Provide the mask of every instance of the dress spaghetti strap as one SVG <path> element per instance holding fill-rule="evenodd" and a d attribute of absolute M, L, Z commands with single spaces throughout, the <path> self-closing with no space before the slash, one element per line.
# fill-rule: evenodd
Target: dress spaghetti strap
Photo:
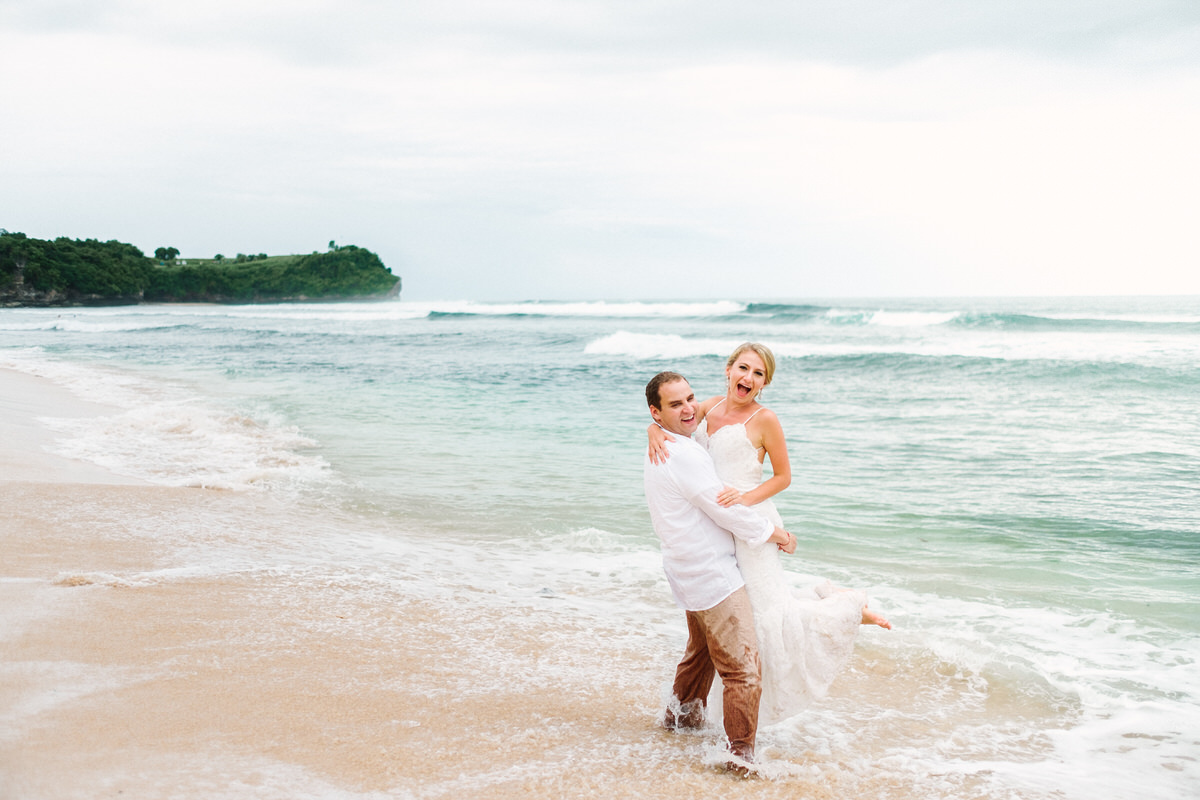
<path fill-rule="evenodd" d="M 729 423 L 724 427 L 728 427 L 728 425 L 739 424 L 744 427 L 756 415 L 766 407 L 760 405 L 760 408 L 743 421 L 738 423 Z M 712 436 L 715 434 L 708 429 L 708 418 L 706 418 L 704 422 L 704 431 L 706 435 Z M 726 398 L 723 398 L 710 409 L 708 413 L 711 414 L 717 407 L 723 403 Z M 763 449 L 761 446 L 759 449 Z"/>

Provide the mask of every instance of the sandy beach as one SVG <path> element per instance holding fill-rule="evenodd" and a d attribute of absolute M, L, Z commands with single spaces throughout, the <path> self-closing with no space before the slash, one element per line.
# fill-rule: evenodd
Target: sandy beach
<path fill-rule="evenodd" d="M 17 309 L 0 316 L 7 346 L 0 358 L 0 800 L 147 798 L 767 798 L 1125 800 L 1152 785 L 1173 798 L 1196 794 L 1197 547 L 1194 482 L 1195 302 L 1036 300 L 978 305 L 959 300 L 919 299 L 885 305 L 650 303 L 415 307 L 411 304 Z M 759 730 L 760 780 L 742 781 L 719 770 L 721 729 L 674 736 L 657 725 L 687 633 L 683 614 L 673 605 L 642 493 L 645 410 L 640 388 L 665 359 L 712 387 L 729 350 L 721 335 L 771 335 L 786 356 L 769 401 L 794 440 L 793 485 L 779 500 L 784 521 L 805 543 L 784 567 L 797 589 L 823 579 L 865 591 L 895 630 L 862 629 L 851 661 L 824 697 L 791 719 Z"/>
<path fill-rule="evenodd" d="M 570 665 L 601 657 L 588 649 L 594 635 L 551 606 L 516 608 L 504 613 L 463 593 L 451 604 L 394 590 L 368 596 L 320 569 L 256 569 L 223 576 L 189 575 L 188 548 L 201 539 L 234 546 L 257 527 L 287 524 L 288 509 L 269 495 L 149 486 L 44 451 L 55 437 L 38 419 L 107 413 L 41 378 L 0 370 L 4 446 L 0 468 L 0 721 L 0 796 L 19 800 L 113 797 L 527 797 L 532 796 L 689 797 L 719 789 L 726 797 L 791 795 L 798 781 L 743 781 L 702 764 L 703 741 L 666 734 L 655 725 L 661 683 L 671 669 L 637 646 L 602 654 L 613 666 L 610 679 L 600 686 Z M 512 673 L 506 691 L 476 691 L 476 675 L 499 669 Z M 835 787 L 800 780 L 810 797 L 836 796 Z"/>
<path fill-rule="evenodd" d="M 472 697 L 472 671 L 486 669 L 495 648 L 513 648 L 535 662 L 554 644 L 507 625 L 515 636 L 498 638 L 503 621 L 406 597 L 385 608 L 370 607 L 326 584 L 298 599 L 286 579 L 261 574 L 241 580 L 165 578 L 180 556 L 151 533 L 183 516 L 203 525 L 278 514 L 269 498 L 210 491 L 149 486 L 44 451 L 54 435 L 37 420 L 108 412 L 38 378 L 4 370 L 0 375 L 0 428 L 5 444 L 0 460 L 0 504 L 4 535 L 0 558 L 1 738 L 0 795 L 6 798 L 160 797 L 445 796 L 460 790 L 463 778 L 478 770 L 511 770 L 509 797 L 523 796 L 573 775 L 546 768 L 566 727 L 573 736 L 613 742 L 657 739 L 638 694 L 618 680 L 610 687 L 532 689 L 518 684 L 510 696 Z M 340 620 L 371 616 L 377 638 L 341 634 Z M 628 795 L 646 796 L 647 785 L 633 778 Z M 636 761 L 611 771 L 637 773 Z M 127 524 L 133 508 L 139 523 Z"/>
<path fill-rule="evenodd" d="M 47 418 L 68 419 L 113 413 L 112 407 L 80 399 L 69 390 L 46 380 L 13 370 L 0 368 L 0 442 L 4 443 L 0 451 L 0 482 L 9 483 L 16 481 L 47 483 L 126 485 L 144 483 L 138 480 L 121 476 L 91 464 L 55 455 L 47 450 L 54 440 L 54 434 L 41 420 Z"/>

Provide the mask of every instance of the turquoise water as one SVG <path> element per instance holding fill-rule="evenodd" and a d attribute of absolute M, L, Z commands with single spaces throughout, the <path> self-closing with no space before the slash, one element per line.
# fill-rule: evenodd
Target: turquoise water
<path fill-rule="evenodd" d="M 701 397 L 721 392 L 724 357 L 741 340 L 763 341 L 779 355 L 778 375 L 763 397 L 784 423 L 793 462 L 793 485 L 776 502 L 802 547 L 788 565 L 800 583 L 810 574 L 865 588 L 898 625 L 892 635 L 863 637 L 863 663 L 885 666 L 898 687 L 928 702 L 832 697 L 804 721 L 764 734 L 782 747 L 902 714 L 928 738 L 922 747 L 898 727 L 872 743 L 873 760 L 938 774 L 987 769 L 992 796 L 1110 798 L 1139 796 L 1149 780 L 1168 798 L 1200 794 L 1200 669 L 1200 479 L 1200 425 L 1200 298 L 1023 298 L 672 303 L 395 303 L 225 307 L 181 306 L 0 310 L 0 365 L 48 377 L 124 410 L 100 421 L 58 422 L 58 451 L 158 483 L 281 493 L 318 513 L 361 518 L 398 536 L 476 537 L 508 555 L 480 562 L 477 583 L 545 589 L 567 581 L 609 618 L 651 606 L 674 623 L 641 493 L 645 380 L 662 368 L 684 372 Z"/>

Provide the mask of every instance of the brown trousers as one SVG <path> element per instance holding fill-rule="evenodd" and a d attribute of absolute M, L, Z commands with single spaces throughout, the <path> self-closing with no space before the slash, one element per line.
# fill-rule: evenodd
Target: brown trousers
<path fill-rule="evenodd" d="M 724 726 L 731 752 L 749 761 L 753 761 L 761 692 L 761 670 L 752 609 L 744 586 L 710 610 L 686 612 L 689 638 L 684 656 L 677 669 L 672 693 L 679 704 L 678 710 L 668 709 L 665 721 L 668 728 L 700 727 L 704 724 L 706 701 L 716 673 L 722 677 Z"/>

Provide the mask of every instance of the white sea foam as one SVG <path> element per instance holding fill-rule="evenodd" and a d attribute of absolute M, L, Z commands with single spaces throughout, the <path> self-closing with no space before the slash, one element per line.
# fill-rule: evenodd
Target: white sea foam
<path fill-rule="evenodd" d="M 762 340 L 780 357 L 896 355 L 995 359 L 1009 361 L 1063 361 L 1067 362 L 1172 364 L 1186 368 L 1200 365 L 1200 351 L 1190 337 L 1178 335 L 1158 335 L 1134 336 L 1118 334 L 1062 332 L 1007 334 L 1002 332 L 956 331 L 942 335 L 880 340 L 855 338 L 826 341 L 819 337 L 800 339 L 789 333 L 787 338 Z M 620 357 L 641 360 L 683 358 L 707 355 L 726 357 L 743 339 L 727 339 L 619 331 L 589 342 L 584 349 L 585 354 Z"/>
<path fill-rule="evenodd" d="M 111 318 L 92 314 L 84 316 L 68 311 L 52 315 L 43 313 L 36 316 L 26 315 L 8 315 L 0 317 L 0 331 L 17 332 L 48 331 L 58 331 L 76 333 L 109 333 L 145 330 L 176 326 L 184 323 L 154 319 L 123 316 Z"/>
<path fill-rule="evenodd" d="M 731 316 L 745 311 L 746 303 L 732 301 L 678 302 L 535 302 L 489 303 L 470 301 L 382 301 L 373 303 L 350 302 L 297 305 L 234 305 L 157 304 L 114 308 L 86 309 L 18 309 L 0 318 L 0 331 L 27 332 L 115 333 L 189 326 L 212 328 L 264 330 L 295 330 L 298 324 L 314 322 L 345 325 L 346 329 L 359 331 L 358 325 L 424 319 L 433 315 L 530 316 L 597 318 L 694 318 Z M 379 330 L 366 328 L 366 333 Z"/>
<path fill-rule="evenodd" d="M 961 311 L 924 311 L 870 310 L 851 310 L 832 308 L 825 313 L 825 319 L 837 323 L 853 323 L 889 327 L 922 327 L 943 325 L 961 316 Z"/>
<path fill-rule="evenodd" d="M 1190 709 L 1200 702 L 1200 642 L 1149 629 L 1144 623 L 1108 614 L 1083 617 L 1065 608 L 1013 606 L 887 589 L 884 602 L 897 625 L 896 632 L 872 641 L 900 665 L 897 671 L 919 675 L 927 669 L 946 682 L 946 692 L 928 694 L 925 702 L 901 701 L 904 715 L 929 716 L 928 727 L 941 730 L 939 749 L 915 749 L 907 756 L 931 770 L 962 770 L 965 775 L 985 768 L 1011 788 L 1031 788 L 1050 794 L 1074 787 L 1065 798 L 1130 797 L 1127 776 L 1161 772 L 1167 781 L 1179 787 L 1200 782 L 1200 764 L 1189 754 L 1200 739 L 1200 724 Z M 1019 730 L 1004 720 L 1021 719 Z"/>
<path fill-rule="evenodd" d="M 664 359 L 708 355 L 725 355 L 738 344 L 738 340 L 726 339 L 690 339 L 674 334 L 647 334 L 619 331 L 589 343 L 585 348 L 585 354 L 624 357 L 639 359 Z"/>
<path fill-rule="evenodd" d="M 239 320 L 255 320 L 344 321 L 348 322 L 361 321 L 371 322 L 376 321 L 419 319 L 428 316 L 430 308 L 423 304 L 395 302 L 355 303 L 336 303 L 296 306 L 263 305 L 225 306 L 205 309 L 189 308 L 186 312 L 202 318 L 206 317 Z"/>
<path fill-rule="evenodd" d="M 1200 701 L 1200 677 L 1191 674 L 1200 655 L 1195 642 L 1149 644 L 1156 634 L 1128 619 L 1103 614 L 1084 619 L 1068 609 L 1008 605 L 874 586 L 874 603 L 898 624 L 890 633 L 865 627 L 855 665 L 885 664 L 877 675 L 839 678 L 840 682 L 871 688 L 869 695 L 837 690 L 796 718 L 760 731 L 761 777 L 775 782 L 814 772 L 844 783 L 876 772 L 882 764 L 935 797 L 958 796 L 956 788 L 981 783 L 989 788 L 978 795 L 1120 800 L 1135 781 L 1125 776 L 1164 772 L 1165 784 L 1181 791 L 1200 780 L 1200 765 L 1189 755 L 1200 733 L 1190 709 Z M 670 605 L 653 541 L 638 541 L 590 529 L 563 534 L 485 546 L 477 564 L 463 567 L 474 576 L 472 584 L 502 604 L 540 600 L 567 605 L 576 624 L 588 619 L 598 628 L 655 631 L 656 640 L 627 640 L 623 646 L 652 647 L 664 662 L 666 680 L 684 634 L 682 615 Z M 720 739 L 716 721 L 696 742 L 703 749 Z M 809 753 L 804 768 L 786 759 L 797 753 Z M 599 680 L 606 666 L 602 659 L 592 666 Z M 719 753 L 706 751 L 705 759 L 720 761 Z M 798 586 L 810 578 L 791 575 Z M 586 673 L 587 663 L 571 667 Z"/>
<path fill-rule="evenodd" d="M 1011 334 L 973 333 L 969 335 L 956 335 L 897 343 L 890 346 L 892 352 L 939 357 L 995 358 L 1010 361 L 1029 360 L 1105 363 L 1140 363 L 1186 367 L 1200 365 L 1200 353 L 1190 336 L 1149 334 L 1142 336 L 1113 333 L 1052 332 Z"/>
<path fill-rule="evenodd" d="M 699 317 L 732 315 L 745 311 L 746 304 L 734 301 L 654 302 L 643 301 L 627 302 L 596 301 L 592 302 L 545 302 L 485 303 L 464 301 L 455 302 L 415 303 L 414 308 L 426 308 L 428 313 L 452 313 L 494 315 L 525 315 L 603 317 Z"/>
<path fill-rule="evenodd" d="M 609 301 L 563 302 L 537 301 L 502 303 L 445 300 L 441 301 L 403 301 L 372 303 L 349 303 L 310 305 L 297 308 L 259 305 L 197 309 L 193 307 L 181 309 L 181 313 L 248 319 L 327 320 L 354 321 L 417 319 L 436 314 L 451 314 L 493 316 L 512 316 L 527 315 L 565 317 L 626 317 L 635 318 L 724 316 L 744 312 L 747 304 L 733 301 L 657 302 L 615 302 Z"/>
<path fill-rule="evenodd" d="M 76 419 L 41 418 L 48 427 L 66 435 L 53 449 L 60 455 L 94 463 L 114 472 L 164 485 L 232 489 L 243 489 L 318 477 L 326 466 L 319 457 L 302 455 L 299 451 L 316 445 L 293 428 L 262 424 L 249 417 L 191 401 L 150 403 L 130 411 L 107 417 Z"/>
<path fill-rule="evenodd" d="M 93 463 L 119 474 L 162 485 L 236 489 L 292 486 L 328 478 L 328 465 L 321 457 L 303 452 L 317 445 L 295 427 L 261 414 L 255 416 L 199 398 L 185 386 L 141 377 L 133 373 L 52 360 L 31 351 L 9 351 L 0 358 L 0 366 L 43 377 L 66 387 L 84 399 L 121 409 L 111 414 L 78 418 L 42 417 L 38 421 L 62 435 L 51 448 L 58 455 Z"/>
<path fill-rule="evenodd" d="M 1048 319 L 1071 321 L 1122 322 L 1157 324 L 1200 324 L 1200 315 L 1190 314 L 1158 313 L 1130 313 L 1081 312 L 1077 313 L 1045 313 L 1038 315 Z"/>
<path fill-rule="evenodd" d="M 113 667 L 105 667 L 65 660 L 27 661 L 5 659 L 0 665 L 0 677 L 9 681 L 34 682 L 38 685 L 49 685 L 53 688 L 17 694 L 18 701 L 3 710 L 4 724 L 0 725 L 0 742 L 7 742 L 21 735 L 24 724 L 56 708 L 66 706 L 89 695 L 111 690 L 137 679 L 132 670 Z"/>
<path fill-rule="evenodd" d="M 797 718 L 760 732 L 763 752 L 810 753 L 811 767 L 847 780 L 845 753 L 857 752 L 863 760 L 851 769 L 869 772 L 885 761 L 919 785 L 934 778 L 953 786 L 983 780 L 994 796 L 1058 796 L 1075 800 L 1122 797 L 1131 784 L 1125 775 L 1164 772 L 1167 784 L 1181 789 L 1200 780 L 1200 764 L 1188 755 L 1200 737 L 1200 726 L 1191 710 L 1200 702 L 1200 641 L 1177 639 L 1135 620 L 1108 613 L 1086 615 L 1053 605 L 1012 605 L 884 586 L 871 588 L 874 605 L 889 614 L 898 627 L 888 633 L 865 627 L 855 665 L 883 664 L 878 674 L 854 684 L 872 688 L 870 695 L 836 691 Z M 540 599 L 569 605 L 574 620 L 592 619 L 597 626 L 655 631 L 660 641 L 643 643 L 661 650 L 669 668 L 684 632 L 681 616 L 670 604 L 652 538 L 642 540 L 586 529 L 485 545 L 469 571 L 474 585 L 502 604 Z M 793 766 L 768 760 L 762 777 L 777 779 L 792 775 Z M 952 789 L 938 784 L 929 796 L 956 796 Z M 813 577 L 788 573 L 798 587 Z"/>

